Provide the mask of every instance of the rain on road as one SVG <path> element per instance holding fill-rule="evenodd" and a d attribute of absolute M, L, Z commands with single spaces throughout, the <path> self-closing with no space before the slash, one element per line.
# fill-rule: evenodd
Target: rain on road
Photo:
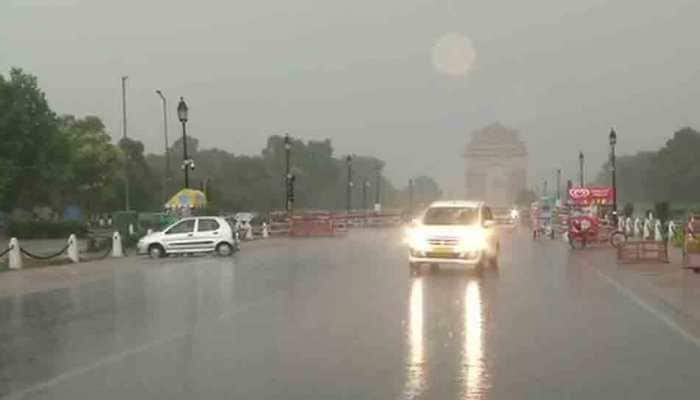
<path fill-rule="evenodd" d="M 59 288 L 14 295 L 0 295 L 0 397 L 35 399 L 190 399 L 194 398 L 249 399 L 517 399 L 619 399 L 698 398 L 700 394 L 700 351 L 696 344 L 600 277 L 583 257 L 573 256 L 560 242 L 532 242 L 524 231 L 503 235 L 500 268 L 479 274 L 448 270 L 410 277 L 399 230 L 353 231 L 348 237 L 292 240 L 278 239 L 247 244 L 234 258 L 187 257 L 152 260 L 143 258 L 114 261 L 105 274 Z"/>

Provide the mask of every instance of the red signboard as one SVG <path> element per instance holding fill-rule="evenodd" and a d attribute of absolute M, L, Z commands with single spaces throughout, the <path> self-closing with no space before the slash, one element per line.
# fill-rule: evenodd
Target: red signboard
<path fill-rule="evenodd" d="M 613 189 L 610 187 L 577 187 L 569 189 L 569 199 L 571 203 L 578 205 L 586 206 L 594 204 L 601 205 L 609 205 L 613 203 Z"/>

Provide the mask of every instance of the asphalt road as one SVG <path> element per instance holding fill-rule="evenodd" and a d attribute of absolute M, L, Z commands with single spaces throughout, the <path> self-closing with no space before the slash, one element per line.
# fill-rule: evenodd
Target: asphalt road
<path fill-rule="evenodd" d="M 500 268 L 479 275 L 450 270 L 410 277 L 399 230 L 355 231 L 345 238 L 273 240 L 248 244 L 235 258 L 187 257 L 156 260 L 141 258 L 115 263 L 109 273 L 67 287 L 13 296 L 0 296 L 0 398 L 51 399 L 410 399 L 700 399 L 700 349 L 694 336 L 603 277 L 582 257 L 551 241 L 533 243 L 526 232 L 503 236 Z"/>

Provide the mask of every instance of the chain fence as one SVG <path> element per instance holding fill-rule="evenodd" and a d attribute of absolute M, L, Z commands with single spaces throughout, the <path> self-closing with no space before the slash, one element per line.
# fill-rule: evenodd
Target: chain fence
<path fill-rule="evenodd" d="M 4 250 L 5 251 L 0 252 L 0 258 L 1 258 L 10 252 L 13 248 L 12 244 L 11 246 Z"/>
<path fill-rule="evenodd" d="M 31 258 L 39 260 L 46 260 L 54 258 L 59 256 L 66 252 L 67 249 L 69 248 L 70 244 L 66 244 L 62 249 L 54 253 L 46 255 L 41 255 L 33 253 L 21 247 L 20 248 L 21 253 Z"/>

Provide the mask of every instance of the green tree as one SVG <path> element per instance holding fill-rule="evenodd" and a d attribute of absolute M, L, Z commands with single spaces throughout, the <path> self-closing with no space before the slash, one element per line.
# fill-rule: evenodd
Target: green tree
<path fill-rule="evenodd" d="M 60 118 L 60 130 L 67 139 L 71 149 L 69 175 L 70 179 L 69 186 L 75 198 L 84 209 L 91 211 L 110 211 L 105 207 L 114 196 L 112 185 L 117 181 L 121 164 L 119 159 L 120 153 L 116 146 L 111 143 L 111 139 L 105 130 L 105 126 L 97 116 L 88 116 L 82 119 L 77 119 L 71 115 L 67 115 Z"/>
<path fill-rule="evenodd" d="M 26 209 L 38 204 L 60 203 L 62 199 L 53 192 L 65 179 L 69 153 L 68 142 L 59 134 L 57 117 L 49 106 L 44 93 L 39 89 L 36 77 L 24 73 L 21 69 L 13 68 L 7 78 L 0 75 L 0 140 L 3 144 L 0 148 L 0 207 L 7 210 L 19 204 Z"/>
<path fill-rule="evenodd" d="M 119 147 L 121 154 L 122 163 L 126 163 L 126 167 L 122 171 L 122 178 L 117 181 L 115 193 L 116 195 L 117 209 L 123 209 L 124 204 L 123 202 L 125 189 L 123 175 L 125 169 L 129 179 L 130 203 L 132 209 L 139 211 L 154 210 L 160 210 L 162 206 L 160 197 L 162 192 L 161 183 L 163 181 L 153 174 L 148 164 L 144 155 L 144 145 L 139 141 L 128 138 L 122 138 L 119 142 Z"/>

